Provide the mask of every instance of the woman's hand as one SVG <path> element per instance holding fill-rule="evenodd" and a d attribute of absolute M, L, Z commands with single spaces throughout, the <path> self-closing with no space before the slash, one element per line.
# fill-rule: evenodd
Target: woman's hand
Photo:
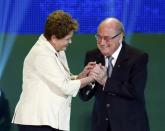
<path fill-rule="evenodd" d="M 96 63 L 97 62 L 89 62 L 84 68 L 84 70 L 78 75 L 77 79 L 79 79 L 87 77 L 92 69 L 95 67 Z"/>

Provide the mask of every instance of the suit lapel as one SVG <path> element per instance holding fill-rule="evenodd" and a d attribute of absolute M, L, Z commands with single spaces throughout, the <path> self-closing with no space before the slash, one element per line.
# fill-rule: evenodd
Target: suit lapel
<path fill-rule="evenodd" d="M 120 52 L 115 65 L 113 69 L 113 72 L 117 72 L 115 71 L 118 70 L 118 67 L 119 69 L 123 62 L 124 62 L 128 60 L 128 56 L 126 52 L 127 45 L 123 42 L 122 44 L 123 44 L 122 48 Z"/>
<path fill-rule="evenodd" d="M 98 52 L 96 56 L 96 60 L 97 64 L 100 63 L 103 65 L 105 65 L 105 61 L 104 57 L 98 49 L 97 53 Z"/>
<path fill-rule="evenodd" d="M 69 67 L 65 65 L 64 62 L 61 61 L 60 58 L 59 59 L 57 55 L 55 55 L 56 61 L 58 65 L 61 70 L 69 80 L 70 78 L 70 70 L 67 68 Z"/>

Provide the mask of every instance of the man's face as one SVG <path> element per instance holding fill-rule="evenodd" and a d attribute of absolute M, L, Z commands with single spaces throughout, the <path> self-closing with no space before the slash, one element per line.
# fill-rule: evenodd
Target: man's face
<path fill-rule="evenodd" d="M 109 25 L 105 24 L 101 25 L 98 29 L 98 31 L 96 37 L 97 41 L 97 45 L 99 49 L 104 56 L 110 56 L 117 50 L 119 46 L 122 41 L 123 36 L 121 35 L 124 35 L 120 32 L 115 31 L 115 29 L 111 28 Z"/>

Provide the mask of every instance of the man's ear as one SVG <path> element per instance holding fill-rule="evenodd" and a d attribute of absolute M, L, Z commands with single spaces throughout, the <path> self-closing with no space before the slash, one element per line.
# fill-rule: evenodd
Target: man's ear
<path fill-rule="evenodd" d="M 119 42 L 122 43 L 124 40 L 125 36 L 122 34 L 121 34 Z"/>

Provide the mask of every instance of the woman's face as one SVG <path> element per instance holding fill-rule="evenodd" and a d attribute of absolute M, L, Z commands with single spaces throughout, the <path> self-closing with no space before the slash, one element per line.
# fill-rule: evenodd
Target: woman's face
<path fill-rule="evenodd" d="M 73 31 L 71 31 L 68 35 L 63 38 L 59 39 L 58 39 L 54 36 L 53 35 L 50 41 L 50 42 L 57 52 L 58 51 L 65 51 L 70 43 L 72 42 L 71 39 L 73 35 Z"/>

